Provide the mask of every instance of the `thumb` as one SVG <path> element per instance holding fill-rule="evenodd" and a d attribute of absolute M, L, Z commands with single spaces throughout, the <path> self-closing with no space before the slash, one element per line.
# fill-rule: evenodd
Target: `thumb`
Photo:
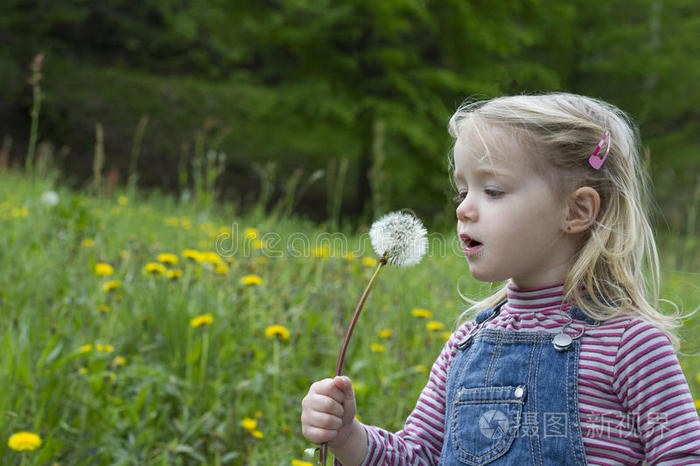
<path fill-rule="evenodd" d="M 351 424 L 356 415 L 356 403 L 351 381 L 347 376 L 336 376 L 333 381 L 335 386 L 343 392 L 345 398 L 342 404 L 344 409 L 343 420 L 343 425 L 347 425 Z"/>
<path fill-rule="evenodd" d="M 351 401 L 354 402 L 354 393 L 351 380 L 346 376 L 336 376 L 333 380 L 334 385 L 340 390 L 342 391 L 345 396 L 345 402 Z"/>

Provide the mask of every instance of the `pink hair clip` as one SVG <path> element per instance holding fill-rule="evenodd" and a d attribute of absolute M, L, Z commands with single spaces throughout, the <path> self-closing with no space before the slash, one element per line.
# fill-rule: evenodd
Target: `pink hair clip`
<path fill-rule="evenodd" d="M 609 130 L 606 130 L 603 137 L 596 147 L 593 153 L 589 158 L 589 163 L 595 170 L 599 170 L 602 166 L 607 157 L 610 150 L 610 134 Z M 605 143 L 607 140 L 607 147 L 605 152 L 602 157 L 597 155 Z"/>

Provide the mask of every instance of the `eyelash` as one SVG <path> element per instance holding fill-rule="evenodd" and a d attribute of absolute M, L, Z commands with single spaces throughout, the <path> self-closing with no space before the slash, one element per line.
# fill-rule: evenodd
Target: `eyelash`
<path fill-rule="evenodd" d="M 488 188 L 483 191 L 487 194 L 487 196 L 493 199 L 497 198 L 504 194 L 503 192 L 495 189 Z M 467 195 L 467 191 L 459 192 L 459 193 L 453 197 L 453 202 L 457 203 L 461 203 Z"/>

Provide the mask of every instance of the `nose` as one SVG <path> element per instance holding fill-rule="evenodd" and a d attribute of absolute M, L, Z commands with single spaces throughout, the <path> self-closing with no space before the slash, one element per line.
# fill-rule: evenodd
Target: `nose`
<path fill-rule="evenodd" d="M 467 221 L 474 222 L 478 220 L 478 213 L 476 207 L 474 203 L 473 197 L 468 194 L 465 197 L 457 207 L 456 212 L 457 220 L 465 222 Z"/>

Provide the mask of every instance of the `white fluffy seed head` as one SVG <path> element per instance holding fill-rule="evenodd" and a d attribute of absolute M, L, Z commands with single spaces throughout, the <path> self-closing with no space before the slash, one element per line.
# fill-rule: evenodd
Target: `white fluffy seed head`
<path fill-rule="evenodd" d="M 387 262 L 394 265 L 403 266 L 412 266 L 419 263 L 427 250 L 427 231 L 420 220 L 410 213 L 400 212 L 388 213 L 373 223 L 369 231 L 372 247 L 380 258 L 387 253 Z"/>

